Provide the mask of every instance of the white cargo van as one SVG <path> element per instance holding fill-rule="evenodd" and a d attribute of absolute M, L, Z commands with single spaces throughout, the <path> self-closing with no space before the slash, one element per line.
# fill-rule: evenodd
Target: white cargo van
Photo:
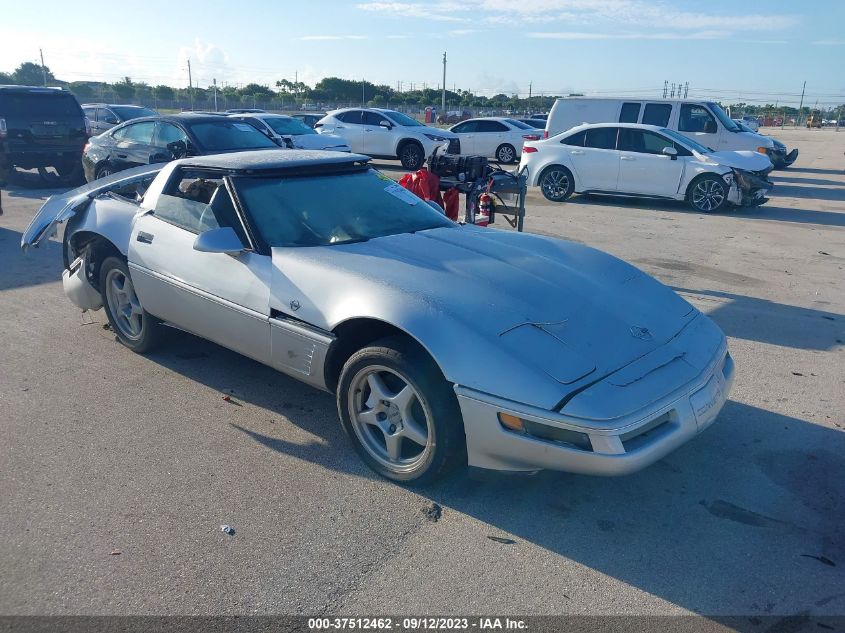
<path fill-rule="evenodd" d="M 744 131 L 714 102 L 690 100 L 684 100 L 571 97 L 557 99 L 548 117 L 546 128 L 546 137 L 551 137 L 584 123 L 611 123 L 615 122 L 648 124 L 675 130 L 703 145 L 718 151 L 729 150 L 733 151 L 748 150 L 766 154 L 776 168 L 783 168 L 793 163 L 799 154 L 797 148 L 787 154 L 786 146 L 773 138 L 756 133 Z"/>

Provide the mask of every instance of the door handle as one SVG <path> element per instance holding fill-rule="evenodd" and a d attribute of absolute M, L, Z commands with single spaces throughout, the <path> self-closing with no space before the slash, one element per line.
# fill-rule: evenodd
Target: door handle
<path fill-rule="evenodd" d="M 632 161 L 637 160 L 634 157 L 626 156 L 620 156 L 621 160 L 630 161 Z"/>
<path fill-rule="evenodd" d="M 573 155 L 580 155 L 584 154 L 584 152 L 580 150 L 572 150 L 571 153 Z"/>
<path fill-rule="evenodd" d="M 136 241 L 147 244 L 153 243 L 154 235 L 141 231 L 140 230 L 136 237 Z"/>
<path fill-rule="evenodd" d="M 117 154 L 117 157 L 120 158 L 125 158 L 128 156 L 125 154 Z"/>

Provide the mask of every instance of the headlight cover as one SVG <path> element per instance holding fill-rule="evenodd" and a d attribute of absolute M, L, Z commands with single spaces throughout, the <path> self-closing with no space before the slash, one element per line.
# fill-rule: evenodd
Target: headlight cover
<path fill-rule="evenodd" d="M 425 133 L 424 136 L 425 136 L 429 139 L 436 142 L 440 142 L 448 140 L 447 138 L 433 134 Z"/>

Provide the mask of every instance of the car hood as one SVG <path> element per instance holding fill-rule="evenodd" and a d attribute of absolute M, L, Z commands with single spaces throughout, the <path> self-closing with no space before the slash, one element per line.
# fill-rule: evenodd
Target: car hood
<path fill-rule="evenodd" d="M 329 133 L 322 134 L 309 134 L 295 135 L 291 137 L 294 147 L 300 149 L 323 150 L 331 150 L 341 148 L 346 151 L 350 149 L 347 141 L 338 135 Z"/>
<path fill-rule="evenodd" d="M 705 160 L 720 165 L 752 172 L 765 171 L 771 169 L 771 160 L 764 154 L 746 150 L 741 151 L 719 151 L 704 155 Z"/>
<path fill-rule="evenodd" d="M 422 134 L 430 134 L 439 136 L 446 139 L 455 139 L 459 137 L 449 130 L 427 126 L 421 126 L 419 127 L 404 128 L 410 131 Z"/>
<path fill-rule="evenodd" d="M 520 366 L 530 367 L 557 383 L 555 402 L 537 402 L 538 406 L 551 406 L 579 384 L 595 381 L 662 346 L 678 334 L 698 312 L 666 286 L 619 259 L 580 244 L 532 235 L 471 227 L 454 227 L 383 237 L 360 243 L 322 247 L 273 249 L 274 268 L 285 277 L 285 285 L 298 291 L 296 317 L 328 331 L 346 319 L 365 315 L 402 327 L 429 349 L 440 363 L 441 356 L 462 355 L 472 357 L 479 370 L 472 375 L 446 375 L 453 382 L 508 397 L 495 387 L 489 375 L 518 375 Z M 290 298 L 274 294 L 275 308 L 285 311 Z M 438 341 L 450 341 L 448 349 L 438 351 Z"/>

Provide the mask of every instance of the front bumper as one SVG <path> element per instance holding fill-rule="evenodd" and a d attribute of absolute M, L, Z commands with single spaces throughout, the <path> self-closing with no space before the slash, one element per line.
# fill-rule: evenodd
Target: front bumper
<path fill-rule="evenodd" d="M 777 147 L 768 149 L 766 153 L 775 168 L 781 168 L 786 167 L 794 163 L 798 156 L 799 152 L 797 148 L 788 153 L 787 152 L 785 147 Z"/>
<path fill-rule="evenodd" d="M 41 167 L 68 167 L 74 165 L 82 158 L 82 146 L 34 147 L 22 147 L 9 145 L 5 147 L 0 147 L 0 153 L 5 154 L 7 163 L 22 169 L 31 169 Z"/>
<path fill-rule="evenodd" d="M 768 201 L 766 193 L 772 190 L 773 184 L 763 172 L 755 173 L 738 170 L 724 177 L 730 185 L 728 196 L 728 202 L 737 206 L 758 206 Z"/>
<path fill-rule="evenodd" d="M 611 476 L 628 474 L 642 469 L 657 461 L 689 440 L 713 423 L 728 397 L 734 378 L 733 361 L 724 341 L 707 367 L 697 378 L 647 406 L 609 424 L 579 424 L 578 420 L 558 413 L 519 404 L 459 386 L 455 387 L 464 420 L 469 466 L 504 471 L 533 471 L 546 469 L 593 475 Z M 535 435 L 508 430 L 499 422 L 498 413 L 507 413 L 547 429 L 564 429 L 588 440 L 579 443 L 541 439 Z"/>

